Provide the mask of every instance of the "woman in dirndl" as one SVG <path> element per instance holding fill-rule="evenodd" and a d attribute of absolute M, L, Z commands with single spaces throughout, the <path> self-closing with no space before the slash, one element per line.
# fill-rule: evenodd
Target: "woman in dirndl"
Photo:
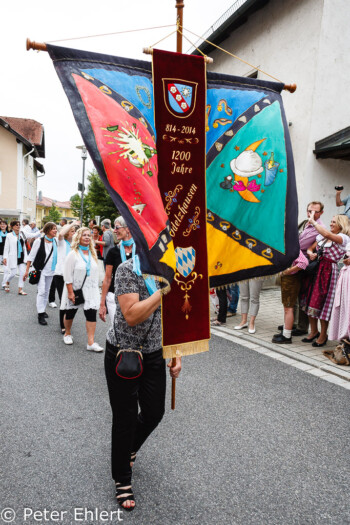
<path fill-rule="evenodd" d="M 319 347 L 326 345 L 328 339 L 327 332 L 330 317 L 332 310 L 339 271 L 337 264 L 346 252 L 346 247 L 350 240 L 350 224 L 346 215 L 337 215 L 333 217 L 330 223 L 330 232 L 325 228 L 315 221 L 312 213 L 309 221 L 319 233 L 315 242 L 311 245 L 307 251 L 311 261 L 316 259 L 318 252 L 323 250 L 318 268 L 316 274 L 306 277 L 303 281 L 300 299 L 301 308 L 308 314 L 311 331 L 309 335 L 301 341 L 305 343 L 312 343 L 312 346 Z M 321 328 L 320 333 L 318 330 L 318 319 L 320 320 Z"/>
<path fill-rule="evenodd" d="M 336 289 L 335 298 L 330 321 L 329 338 L 332 340 L 342 341 L 346 340 L 347 344 L 350 345 L 350 242 L 346 247 L 346 254 L 344 258 L 344 265 L 341 270 Z"/>

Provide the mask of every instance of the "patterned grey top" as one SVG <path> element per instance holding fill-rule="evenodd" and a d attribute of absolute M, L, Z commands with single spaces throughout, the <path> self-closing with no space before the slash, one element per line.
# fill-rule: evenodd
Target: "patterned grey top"
<path fill-rule="evenodd" d="M 142 276 L 137 276 L 133 271 L 133 260 L 128 260 L 123 263 L 117 268 L 115 278 L 115 289 L 116 311 L 113 325 L 107 333 L 107 341 L 111 344 L 115 346 L 119 344 L 121 349 L 138 349 L 143 342 L 142 353 L 151 353 L 162 348 L 161 321 L 161 309 L 160 307 L 145 321 L 133 327 L 128 325 L 121 311 L 118 300 L 119 295 L 134 293 L 138 293 L 140 301 L 147 299 L 149 294 Z M 147 340 L 143 343 L 145 338 L 148 330 Z M 156 286 L 159 287 L 158 281 Z"/>

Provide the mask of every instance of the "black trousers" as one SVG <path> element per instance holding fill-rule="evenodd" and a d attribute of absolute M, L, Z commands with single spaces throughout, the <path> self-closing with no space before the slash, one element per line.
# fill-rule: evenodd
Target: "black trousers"
<path fill-rule="evenodd" d="M 57 290 L 59 297 L 60 301 L 61 301 L 63 290 L 64 284 L 64 280 L 63 276 L 58 275 L 54 275 L 51 285 L 49 295 L 49 303 L 51 302 L 55 302 L 55 291 Z M 59 310 L 60 324 L 61 329 L 64 329 L 64 320 L 65 310 Z"/>
<path fill-rule="evenodd" d="M 217 289 L 216 291 L 219 302 L 219 310 L 217 318 L 218 321 L 222 323 L 226 323 L 227 311 L 228 307 L 227 292 L 226 288 L 222 288 L 224 289 Z"/>
<path fill-rule="evenodd" d="M 112 476 L 114 480 L 123 483 L 129 483 L 131 479 L 130 457 L 132 452 L 137 452 L 162 419 L 165 409 L 166 376 L 165 371 L 165 361 L 162 356 L 162 349 L 143 356 L 143 373 L 138 379 L 122 379 L 116 375 L 115 368 L 116 348 L 106 342 L 105 371 L 113 417 L 112 430 Z"/>

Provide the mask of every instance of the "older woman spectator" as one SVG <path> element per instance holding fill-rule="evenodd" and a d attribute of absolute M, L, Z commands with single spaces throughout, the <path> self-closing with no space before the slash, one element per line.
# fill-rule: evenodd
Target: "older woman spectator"
<path fill-rule="evenodd" d="M 87 344 L 87 350 L 102 353 L 103 349 L 98 343 L 94 341 L 96 326 L 97 311 L 100 301 L 98 282 L 98 269 L 96 252 L 94 248 L 89 228 L 81 227 L 74 235 L 71 244 L 71 250 L 66 257 L 63 269 L 63 274 L 65 285 L 63 291 L 61 305 L 61 309 L 65 311 L 64 323 L 65 327 L 64 343 L 68 345 L 73 344 L 73 339 L 71 332 L 73 321 L 78 309 L 82 309 L 86 318 Z M 82 289 L 84 300 L 83 304 L 75 305 L 75 291 Z"/>
<path fill-rule="evenodd" d="M 337 264 L 340 259 L 344 256 L 347 244 L 350 242 L 350 228 L 348 218 L 344 215 L 337 215 L 332 218 L 329 231 L 314 220 L 314 214 L 312 214 L 309 221 L 317 230 L 319 234 L 316 238 L 316 241 L 308 248 L 307 253 L 311 261 L 315 260 L 320 254 L 320 262 L 317 271 L 315 275 L 306 277 L 303 282 L 300 298 L 300 305 L 309 317 L 311 333 L 301 341 L 305 343 L 311 343 L 315 347 L 323 347 L 327 342 L 328 338 L 327 333 L 328 325 L 332 309 L 337 280 L 339 272 Z M 321 331 L 318 333 L 318 319 L 320 319 L 321 327 Z"/>
<path fill-rule="evenodd" d="M 24 277 L 26 281 L 31 263 L 36 270 L 41 272 L 37 290 L 37 298 L 36 303 L 38 315 L 38 322 L 42 325 L 47 325 L 46 319 L 48 316 L 45 311 L 47 303 L 51 284 L 57 263 L 57 242 L 56 238 L 57 230 L 57 225 L 51 221 L 45 224 L 43 229 L 44 237 L 35 240 L 28 258 L 26 271 Z"/>
<path fill-rule="evenodd" d="M 161 319 L 160 303 L 161 299 L 161 289 L 148 289 L 143 277 L 134 271 L 133 260 L 128 260 L 117 268 L 115 282 L 116 312 L 113 325 L 107 335 L 105 362 L 105 370 L 113 416 L 112 435 L 112 474 L 115 484 L 117 501 L 124 510 L 131 511 L 135 506 L 135 500 L 131 486 L 132 468 L 137 452 L 162 419 L 165 408 L 165 393 L 166 387 L 165 364 L 162 354 Z M 119 349 L 129 349 L 142 350 L 143 360 L 143 373 L 134 379 L 126 379 L 116 374 L 116 365 L 121 357 L 117 356 Z M 181 369 L 181 358 L 177 358 L 174 368 L 169 363 L 171 377 L 177 378 Z"/>
<path fill-rule="evenodd" d="M 13 220 L 10 224 L 12 231 L 2 238 L 5 242 L 3 250 L 3 263 L 7 270 L 5 271 L 2 285 L 6 292 L 8 293 L 10 289 L 10 282 L 19 271 L 18 289 L 18 295 L 25 296 L 28 294 L 23 291 L 23 287 L 27 258 L 27 252 L 24 237 L 20 231 L 20 222 L 17 220 Z"/>

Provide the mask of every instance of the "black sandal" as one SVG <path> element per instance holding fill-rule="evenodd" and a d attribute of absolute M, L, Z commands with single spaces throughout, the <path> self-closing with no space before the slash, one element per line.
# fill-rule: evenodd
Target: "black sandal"
<path fill-rule="evenodd" d="M 133 467 L 135 462 L 137 453 L 136 452 L 132 452 L 134 453 L 131 453 L 130 460 L 130 464 L 131 468 Z"/>
<path fill-rule="evenodd" d="M 135 507 L 135 500 L 131 485 L 121 485 L 121 483 L 120 482 L 116 482 L 116 492 L 115 496 L 118 502 L 118 503 L 122 509 L 129 512 L 130 511 L 134 510 Z M 125 507 L 123 504 L 127 501 L 133 501 L 134 505 L 133 506 Z"/>

